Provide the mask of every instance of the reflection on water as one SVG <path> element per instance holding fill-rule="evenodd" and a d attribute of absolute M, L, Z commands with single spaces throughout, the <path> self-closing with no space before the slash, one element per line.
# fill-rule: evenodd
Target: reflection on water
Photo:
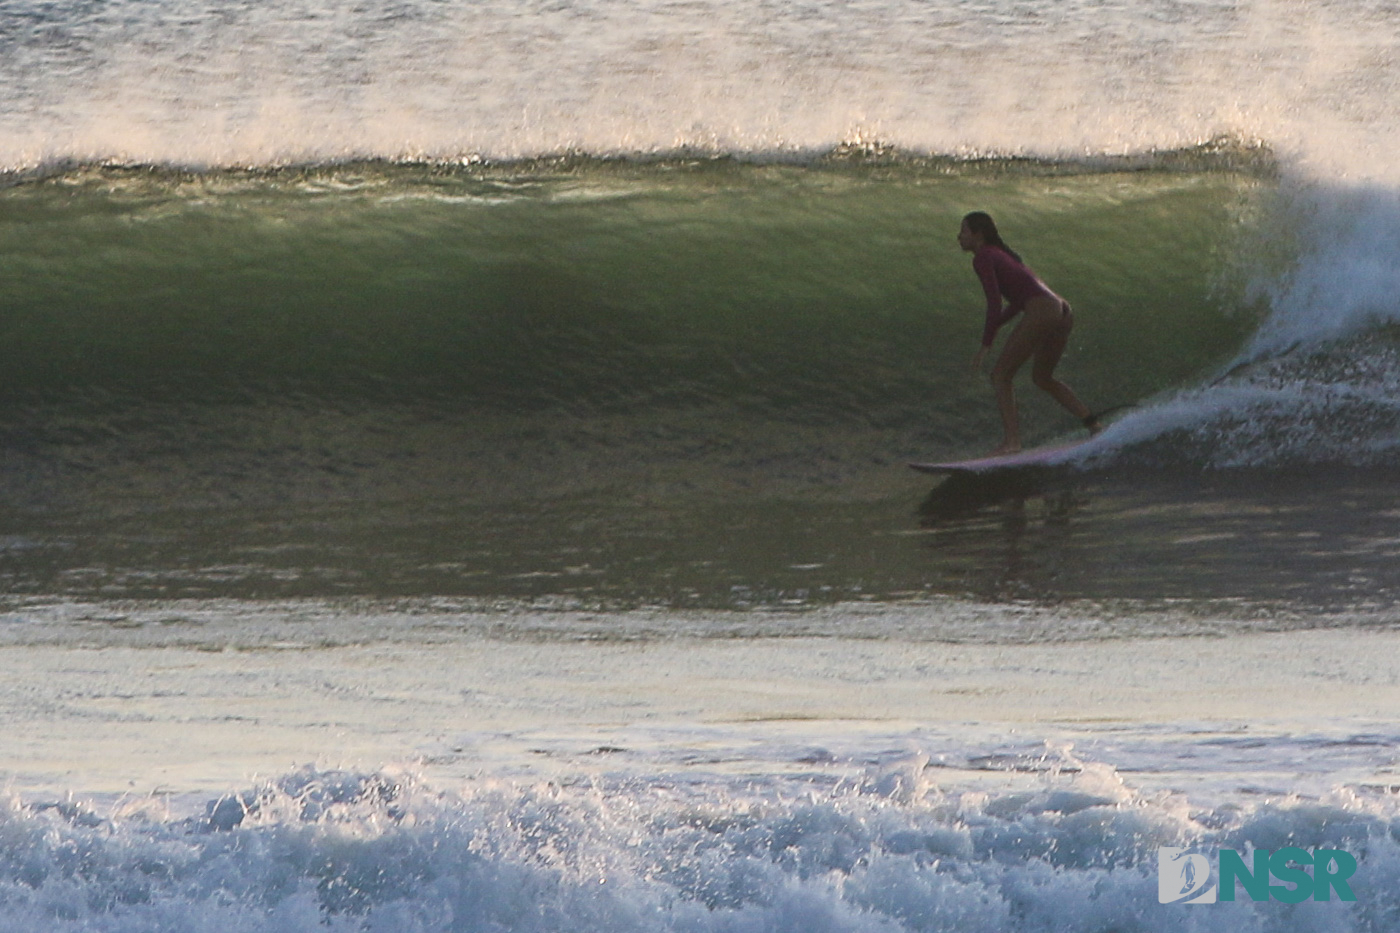
<path fill-rule="evenodd" d="M 1382 612 L 1400 604 L 1400 514 L 1393 475 L 1374 473 L 1295 478 L 1277 474 L 1080 474 L 1064 472 L 1022 475 L 989 481 L 954 477 L 928 488 L 918 479 L 900 496 L 833 502 L 758 497 L 665 501 L 588 496 L 501 504 L 458 499 L 182 506 L 98 515 L 83 511 L 0 508 L 0 583 L 9 595 L 115 599 L 361 597 L 454 597 L 557 602 L 599 608 L 799 609 L 850 601 L 900 602 L 944 595 L 986 602 L 1028 601 L 1045 605 L 1090 600 L 1172 605 L 1228 603 L 1246 613 Z"/>
<path fill-rule="evenodd" d="M 923 527 L 933 527 L 940 523 L 967 518 L 994 506 L 1007 506 L 1012 511 L 1022 511 L 1027 499 L 1043 498 L 1049 509 L 1063 517 L 1075 508 L 1076 500 L 1072 478 L 1060 471 L 1023 470 L 1014 472 L 982 476 L 971 474 L 954 474 L 930 491 L 918 509 Z"/>
<path fill-rule="evenodd" d="M 1026 598 L 1043 600 L 1056 591 L 1066 550 L 1075 544 L 1069 538 L 1076 520 L 1093 502 L 1079 486 L 1074 476 L 1059 470 L 1025 470 L 991 475 L 954 474 L 930 491 L 918 508 L 920 527 L 928 531 L 922 541 L 938 563 L 948 566 L 964 563 L 964 591 L 987 599 Z"/>
<path fill-rule="evenodd" d="M 1253 471 L 1184 473 L 1167 479 L 1158 473 L 1078 474 L 1067 471 L 1043 471 L 988 478 L 954 477 L 930 491 L 917 510 L 929 567 L 952 589 L 991 600 L 1134 599 L 1252 604 L 1265 613 L 1374 611 L 1394 606 L 1400 596 L 1400 510 L 1394 505 L 1394 476 L 1378 471 L 1339 472 L 1329 476 Z"/>

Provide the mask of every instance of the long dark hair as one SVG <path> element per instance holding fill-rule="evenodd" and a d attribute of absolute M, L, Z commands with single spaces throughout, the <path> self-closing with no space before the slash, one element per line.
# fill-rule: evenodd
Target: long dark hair
<path fill-rule="evenodd" d="M 1002 239 L 992 217 L 987 213 L 980 211 L 969 212 L 962 220 L 972 233 L 980 235 L 985 244 L 995 246 L 1006 252 L 1018 262 L 1022 261 L 1020 255 L 1008 247 Z"/>

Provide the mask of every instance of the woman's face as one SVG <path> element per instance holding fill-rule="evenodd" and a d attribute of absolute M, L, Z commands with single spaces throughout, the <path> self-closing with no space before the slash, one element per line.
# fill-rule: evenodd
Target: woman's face
<path fill-rule="evenodd" d="M 970 230 L 966 222 L 961 225 L 957 238 L 959 245 L 964 251 L 974 251 L 983 244 L 983 238 Z"/>

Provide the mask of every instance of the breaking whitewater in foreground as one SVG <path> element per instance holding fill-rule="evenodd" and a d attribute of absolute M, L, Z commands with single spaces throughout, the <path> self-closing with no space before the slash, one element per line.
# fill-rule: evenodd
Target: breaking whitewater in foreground
<path fill-rule="evenodd" d="M 4 841 L 0 925 L 5 930 L 174 931 L 711 931 L 996 931 L 1137 930 L 1380 931 L 1394 929 L 1400 910 L 1393 893 L 1400 867 L 1394 802 L 1390 795 L 1201 810 L 1174 796 L 1147 799 L 1125 788 L 1110 767 L 1091 765 L 1046 779 L 1044 788 L 1016 794 L 944 794 L 931 787 L 916 762 L 841 787 L 795 780 L 733 783 L 664 780 L 531 784 L 486 780 L 463 795 L 436 794 L 403 774 L 300 771 L 251 791 L 210 802 L 203 817 L 173 820 L 130 802 L 113 818 L 99 817 L 74 804 L 8 805 L 0 816 Z M 1355 853 L 1362 867 L 1350 880 L 1355 902 L 1252 902 L 1183 906 L 1158 903 L 1158 846 L 1333 848 Z"/>

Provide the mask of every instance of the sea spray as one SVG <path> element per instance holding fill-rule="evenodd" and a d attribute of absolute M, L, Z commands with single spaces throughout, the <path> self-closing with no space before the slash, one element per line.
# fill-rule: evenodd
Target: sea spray
<path fill-rule="evenodd" d="M 1201 929 L 1380 931 L 1393 921 L 1394 904 L 1385 894 L 1396 865 L 1393 807 L 1385 797 L 1340 796 L 1333 801 L 1199 808 L 1179 798 L 1138 795 L 1105 765 L 1080 765 L 1067 775 L 1049 775 L 1041 788 L 1022 794 L 944 792 L 932 781 L 913 793 L 886 793 L 881 780 L 836 790 L 799 781 L 657 783 L 620 777 L 576 786 L 486 781 L 453 795 L 432 789 L 405 772 L 295 771 L 239 796 L 243 819 L 224 820 L 227 798 L 209 803 L 207 816 L 175 818 L 133 801 L 111 815 L 76 806 L 10 801 L 0 818 L 0 929 L 301 931 L 306 930 L 728 930 L 756 925 L 772 930 L 931 931 L 1087 930 L 1126 925 L 1145 930 L 1175 930 L 1187 915 Z M 1156 849 L 1164 845 L 1339 847 L 1357 854 L 1356 902 L 1309 905 L 1299 913 L 1269 902 L 1167 907 L 1157 904 Z"/>

